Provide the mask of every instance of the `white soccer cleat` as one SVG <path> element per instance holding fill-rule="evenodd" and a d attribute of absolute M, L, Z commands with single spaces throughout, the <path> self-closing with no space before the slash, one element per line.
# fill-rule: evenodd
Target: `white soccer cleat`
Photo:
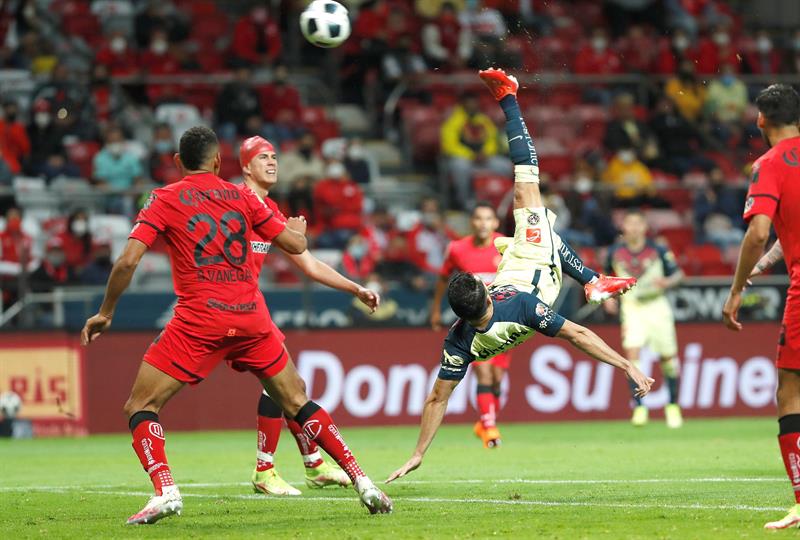
<path fill-rule="evenodd" d="M 683 424 L 683 419 L 681 411 L 680 406 L 674 403 L 671 403 L 666 405 L 664 410 L 665 414 L 665 419 L 667 427 L 674 429 L 681 428 Z"/>
<path fill-rule="evenodd" d="M 788 513 L 783 519 L 773 522 L 769 522 L 764 525 L 764 529 L 775 530 L 800 527 L 800 514 L 799 510 L 800 504 L 797 504 L 791 508 Z"/>
<path fill-rule="evenodd" d="M 371 480 L 365 476 L 356 479 L 355 488 L 363 505 L 369 510 L 370 514 L 383 513 L 391 513 L 393 509 L 393 504 L 390 498 L 373 484 Z"/>
<path fill-rule="evenodd" d="M 126 523 L 129 525 L 142 524 L 152 524 L 163 518 L 168 517 L 174 514 L 180 515 L 183 507 L 181 496 L 177 486 L 171 486 L 163 489 L 162 495 L 153 495 L 143 509 L 137 513 L 129 517 Z"/>

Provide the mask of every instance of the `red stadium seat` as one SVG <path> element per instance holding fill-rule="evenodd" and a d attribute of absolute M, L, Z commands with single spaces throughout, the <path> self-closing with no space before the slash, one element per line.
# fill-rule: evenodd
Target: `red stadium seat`
<path fill-rule="evenodd" d="M 488 174 L 486 175 L 480 175 L 476 176 L 473 182 L 473 187 L 476 199 L 490 202 L 496 209 L 501 202 L 512 189 L 514 184 L 512 179 L 502 176 Z"/>
<path fill-rule="evenodd" d="M 581 248 L 578 250 L 578 254 L 583 261 L 585 266 L 596 270 L 601 271 L 603 266 L 598 259 L 598 253 L 594 248 L 590 248 Z"/>
<path fill-rule="evenodd" d="M 62 31 L 68 35 L 81 37 L 89 46 L 96 49 L 100 44 L 103 39 L 102 28 L 98 19 L 92 13 L 77 13 L 64 16 L 61 23 Z"/>
<path fill-rule="evenodd" d="M 664 238 L 676 256 L 681 256 L 684 252 L 687 246 L 691 245 L 694 239 L 694 230 L 690 227 L 679 227 L 677 228 L 666 228 L 659 231 L 659 236 Z"/>
<path fill-rule="evenodd" d="M 212 16 L 208 16 L 196 17 L 192 24 L 191 33 L 191 37 L 201 42 L 216 42 L 220 37 L 225 37 L 229 29 L 229 21 L 227 17 L 224 13 L 217 13 Z"/>
<path fill-rule="evenodd" d="M 87 178 L 91 178 L 93 170 L 93 159 L 95 155 L 100 149 L 100 145 L 94 141 L 79 141 L 72 144 L 66 145 L 66 149 L 69 160 L 74 163 L 79 168 L 81 175 Z"/>
<path fill-rule="evenodd" d="M 728 274 L 729 265 L 722 261 L 722 254 L 716 246 L 710 244 L 688 245 L 679 259 L 681 266 L 688 275 L 705 275 Z"/>
<path fill-rule="evenodd" d="M 658 196 L 670 203 L 673 210 L 680 213 L 684 212 L 690 209 L 692 205 L 692 193 L 688 189 L 682 188 L 669 188 L 660 190 L 659 189 Z"/>
<path fill-rule="evenodd" d="M 314 123 L 322 122 L 327 120 L 327 114 L 324 107 L 312 106 L 304 107 L 302 111 L 302 122 L 307 125 L 316 124 Z"/>
<path fill-rule="evenodd" d="M 568 155 L 551 155 L 540 160 L 540 168 L 542 172 L 549 174 L 556 180 L 572 173 L 573 169 L 574 161 L 573 157 Z"/>

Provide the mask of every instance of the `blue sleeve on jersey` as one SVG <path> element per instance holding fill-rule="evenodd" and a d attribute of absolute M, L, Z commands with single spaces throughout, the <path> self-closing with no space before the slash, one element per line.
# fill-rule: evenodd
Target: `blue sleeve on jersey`
<path fill-rule="evenodd" d="M 523 294 L 519 295 L 524 298 L 524 310 L 523 315 L 525 324 L 540 333 L 550 337 L 555 337 L 561 329 L 566 321 L 566 319 L 557 313 L 534 294 Z"/>
<path fill-rule="evenodd" d="M 463 338 L 460 334 L 459 327 L 466 323 L 459 321 L 450 331 L 446 339 L 445 339 L 438 378 L 446 380 L 462 380 L 466 374 L 469 364 L 474 360 L 469 350 L 469 346 L 462 343 Z"/>
<path fill-rule="evenodd" d="M 675 257 L 671 250 L 665 246 L 656 243 L 656 247 L 663 265 L 664 274 L 667 278 L 680 270 Z"/>

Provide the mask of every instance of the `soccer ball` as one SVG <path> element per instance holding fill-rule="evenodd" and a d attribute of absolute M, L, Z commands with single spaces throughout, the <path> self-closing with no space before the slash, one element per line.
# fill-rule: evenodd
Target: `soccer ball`
<path fill-rule="evenodd" d="M 0 393 L 0 413 L 3 417 L 11 419 L 16 417 L 22 405 L 22 401 L 19 395 L 11 391 Z"/>
<path fill-rule="evenodd" d="M 330 48 L 337 47 L 347 39 L 351 32 L 351 27 L 347 9 L 341 4 L 332 0 L 315 0 L 300 14 L 300 26 L 302 34 L 312 44 L 324 48 Z"/>

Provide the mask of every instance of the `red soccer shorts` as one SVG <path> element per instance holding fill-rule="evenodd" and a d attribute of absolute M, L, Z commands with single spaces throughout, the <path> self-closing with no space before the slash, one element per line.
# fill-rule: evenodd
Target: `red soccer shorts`
<path fill-rule="evenodd" d="M 498 355 L 490 359 L 489 362 L 491 365 L 495 366 L 504 370 L 508 370 L 510 366 L 511 356 L 511 352 L 506 352 Z"/>
<path fill-rule="evenodd" d="M 800 301 L 794 298 L 790 290 L 790 294 L 787 298 L 779 341 L 777 359 L 776 364 L 778 368 L 794 370 L 800 370 Z"/>
<path fill-rule="evenodd" d="M 205 337 L 191 333 L 170 322 L 145 353 L 144 361 L 181 382 L 196 384 L 205 379 L 222 360 L 227 360 L 230 366 L 237 371 L 248 371 L 261 379 L 277 375 L 287 364 L 289 356 L 283 345 L 285 337 L 273 323 L 270 333 L 259 336 L 228 336 L 217 338 Z"/>

